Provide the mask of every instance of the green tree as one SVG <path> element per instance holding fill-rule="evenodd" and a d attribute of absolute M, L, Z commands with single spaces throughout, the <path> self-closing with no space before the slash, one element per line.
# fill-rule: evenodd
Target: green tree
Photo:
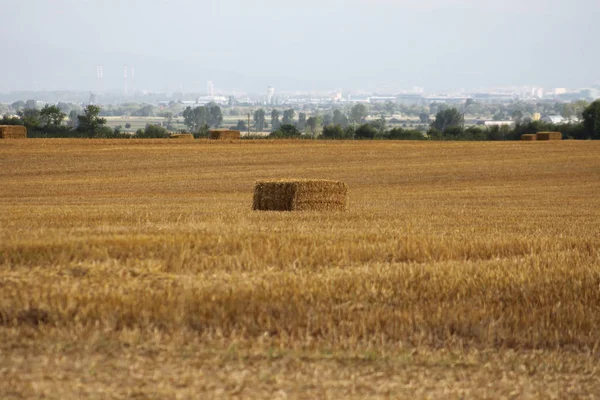
<path fill-rule="evenodd" d="M 137 138 L 169 138 L 170 136 L 169 132 L 164 127 L 157 125 L 147 124 L 145 129 L 137 129 L 135 136 Z"/>
<path fill-rule="evenodd" d="M 592 103 L 586 108 L 584 110 L 582 114 L 584 127 L 587 134 L 589 138 L 596 139 L 600 139 L 600 100 L 597 100 Z"/>
<path fill-rule="evenodd" d="M 237 124 L 234 128 L 235 130 L 239 130 L 241 132 L 249 131 L 245 121 L 243 120 L 238 120 Z"/>
<path fill-rule="evenodd" d="M 78 119 L 79 113 L 75 110 L 71 110 L 69 113 L 69 120 L 68 124 L 72 129 L 76 129 L 78 126 Z"/>
<path fill-rule="evenodd" d="M 264 131 L 265 127 L 265 110 L 261 109 L 257 109 L 254 113 L 253 119 L 256 130 L 260 132 Z"/>
<path fill-rule="evenodd" d="M 396 104 L 395 104 L 390 101 L 389 101 L 385 103 L 385 108 L 387 112 L 387 114 L 388 112 L 391 118 L 396 110 Z"/>
<path fill-rule="evenodd" d="M 80 132 L 90 134 L 96 134 L 103 128 L 106 123 L 106 119 L 99 116 L 101 109 L 98 105 L 89 105 L 82 110 L 84 114 L 78 116 L 78 126 L 77 130 Z"/>
<path fill-rule="evenodd" d="M 290 138 L 300 137 L 301 133 L 294 125 L 290 124 L 281 124 L 281 125 L 278 130 L 275 131 L 270 134 L 271 137 Z"/>
<path fill-rule="evenodd" d="M 313 116 L 310 116 L 306 121 L 306 126 L 308 126 L 310 130 L 312 136 L 314 137 L 315 135 L 318 123 L 318 121 L 317 117 Z"/>
<path fill-rule="evenodd" d="M 207 112 L 206 114 L 208 119 L 207 124 L 211 127 L 217 128 L 220 127 L 223 121 L 223 116 L 221 108 L 215 102 L 211 102 L 205 105 Z"/>
<path fill-rule="evenodd" d="M 420 122 L 424 124 L 429 123 L 430 118 L 429 114 L 425 112 L 421 112 L 420 114 L 419 112 L 419 118 Z"/>
<path fill-rule="evenodd" d="M 367 106 L 361 103 L 355 105 L 351 108 L 350 115 L 350 121 L 357 124 L 361 123 L 368 115 L 368 110 Z"/>
<path fill-rule="evenodd" d="M 37 128 L 40 124 L 40 111 L 34 108 L 24 108 L 17 112 L 17 113 L 22 120 L 24 124 L 27 128 Z"/>
<path fill-rule="evenodd" d="M 325 114 L 323 117 L 323 126 L 329 126 L 333 124 L 333 116 L 330 114 Z"/>
<path fill-rule="evenodd" d="M 447 128 L 452 127 L 462 127 L 464 119 L 462 114 L 455 108 L 452 108 L 439 111 L 436 115 L 435 119 L 430 126 L 437 131 L 444 132 Z"/>
<path fill-rule="evenodd" d="M 305 127 L 306 129 L 307 121 L 307 117 L 306 113 L 302 112 L 300 114 L 299 112 L 298 120 L 296 124 L 296 126 L 300 131 L 304 131 Z"/>
<path fill-rule="evenodd" d="M 59 107 L 55 105 L 50 106 L 46 105 L 40 112 L 40 123 L 47 127 L 50 126 L 60 126 L 63 120 L 65 119 L 66 115 L 61 111 Z"/>
<path fill-rule="evenodd" d="M 192 133 L 198 133 L 203 125 L 207 125 L 208 120 L 207 111 L 204 107 L 200 106 L 195 108 L 188 107 L 183 111 L 182 115 L 184 119 L 184 123 Z"/>
<path fill-rule="evenodd" d="M 283 114 L 282 123 L 283 124 L 290 125 L 294 124 L 295 111 L 292 109 L 287 109 L 289 110 L 284 110 Z"/>
<path fill-rule="evenodd" d="M 273 109 L 271 113 L 271 126 L 273 131 L 277 131 L 279 128 L 281 124 L 280 119 L 280 113 L 278 110 L 274 109 Z"/>
<path fill-rule="evenodd" d="M 14 102 L 11 104 L 11 108 L 15 110 L 15 111 L 19 111 L 25 107 L 25 102 L 21 100 Z"/>
<path fill-rule="evenodd" d="M 377 135 L 378 131 L 376 127 L 375 127 L 371 124 L 364 124 L 362 125 L 356 129 L 355 136 L 358 139 L 373 139 Z"/>
<path fill-rule="evenodd" d="M 323 129 L 322 135 L 324 138 L 333 139 L 340 139 L 344 137 L 344 132 L 343 128 L 339 125 L 330 125 L 328 126 L 324 126 Z"/>
<path fill-rule="evenodd" d="M 338 125 L 344 128 L 348 126 L 348 119 L 344 113 L 342 111 L 338 110 L 334 110 L 333 115 L 332 123 L 335 125 Z"/>

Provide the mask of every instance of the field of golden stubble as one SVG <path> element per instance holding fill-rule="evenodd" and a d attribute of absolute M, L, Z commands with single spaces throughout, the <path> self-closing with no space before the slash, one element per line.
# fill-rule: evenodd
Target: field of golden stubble
<path fill-rule="evenodd" d="M 117 397 L 170 398 L 229 397 L 250 398 L 414 398 L 591 397 L 600 392 L 600 142 L 499 143 L 240 141 L 234 143 L 164 140 L 0 140 L 0 397 L 95 398 Z M 350 185 L 350 205 L 347 213 L 252 212 L 252 187 L 258 178 L 335 178 Z"/>

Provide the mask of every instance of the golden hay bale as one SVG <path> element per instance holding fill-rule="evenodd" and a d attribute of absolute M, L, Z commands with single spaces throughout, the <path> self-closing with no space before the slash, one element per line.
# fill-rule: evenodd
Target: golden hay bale
<path fill-rule="evenodd" d="M 194 140 L 194 138 L 193 134 L 172 134 L 171 133 L 170 138 L 173 139 L 192 140 Z"/>
<path fill-rule="evenodd" d="M 296 180 L 287 180 L 268 180 L 256 182 L 254 191 L 253 210 L 278 211 L 346 211 L 348 203 L 348 189 L 346 183 L 329 180 L 308 180 L 304 179 Z"/>
<path fill-rule="evenodd" d="M 562 140 L 562 133 L 560 132 L 538 132 L 536 135 L 536 139 L 539 140 Z"/>
<path fill-rule="evenodd" d="M 211 130 L 210 133 L 210 139 L 220 140 L 239 139 L 240 139 L 241 135 L 240 131 L 234 130 Z"/>
<path fill-rule="evenodd" d="M 536 134 L 522 134 L 521 136 L 521 140 L 524 141 L 535 141 L 537 137 Z"/>
<path fill-rule="evenodd" d="M 27 130 L 25 126 L 13 125 L 0 125 L 0 139 L 18 139 L 27 138 Z"/>

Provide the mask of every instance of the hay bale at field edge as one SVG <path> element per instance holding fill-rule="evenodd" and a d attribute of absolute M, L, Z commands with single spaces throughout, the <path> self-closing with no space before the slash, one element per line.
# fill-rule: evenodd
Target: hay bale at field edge
<path fill-rule="evenodd" d="M 210 133 L 210 139 L 217 140 L 221 140 L 240 139 L 241 135 L 240 131 L 236 130 L 211 130 Z"/>
<path fill-rule="evenodd" d="M 172 134 L 171 133 L 170 138 L 173 139 L 192 140 L 194 140 L 194 138 L 193 134 Z"/>
<path fill-rule="evenodd" d="M 538 132 L 536 135 L 536 140 L 541 140 L 545 141 L 550 140 L 562 140 L 562 133 L 560 132 Z"/>
<path fill-rule="evenodd" d="M 22 139 L 27 138 L 27 129 L 25 126 L 15 125 L 0 125 L 0 139 Z"/>
<path fill-rule="evenodd" d="M 521 140 L 524 141 L 536 141 L 537 139 L 537 135 L 535 134 L 522 134 L 521 136 Z"/>
<path fill-rule="evenodd" d="M 346 184 L 342 182 L 330 180 L 288 179 L 281 179 L 279 180 L 271 180 L 257 181 L 254 188 L 253 210 L 272 211 L 346 211 L 348 202 L 348 189 Z"/>

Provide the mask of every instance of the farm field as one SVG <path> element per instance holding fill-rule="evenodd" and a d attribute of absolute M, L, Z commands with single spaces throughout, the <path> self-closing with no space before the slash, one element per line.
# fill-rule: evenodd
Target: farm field
<path fill-rule="evenodd" d="M 525 142 L 259 141 L 30 139 L 0 141 L 0 398 L 288 398 L 594 398 L 600 391 L 600 141 Z M 255 180 L 286 177 L 335 179 L 347 182 L 350 192 L 349 212 L 252 212 L 252 192 Z"/>

